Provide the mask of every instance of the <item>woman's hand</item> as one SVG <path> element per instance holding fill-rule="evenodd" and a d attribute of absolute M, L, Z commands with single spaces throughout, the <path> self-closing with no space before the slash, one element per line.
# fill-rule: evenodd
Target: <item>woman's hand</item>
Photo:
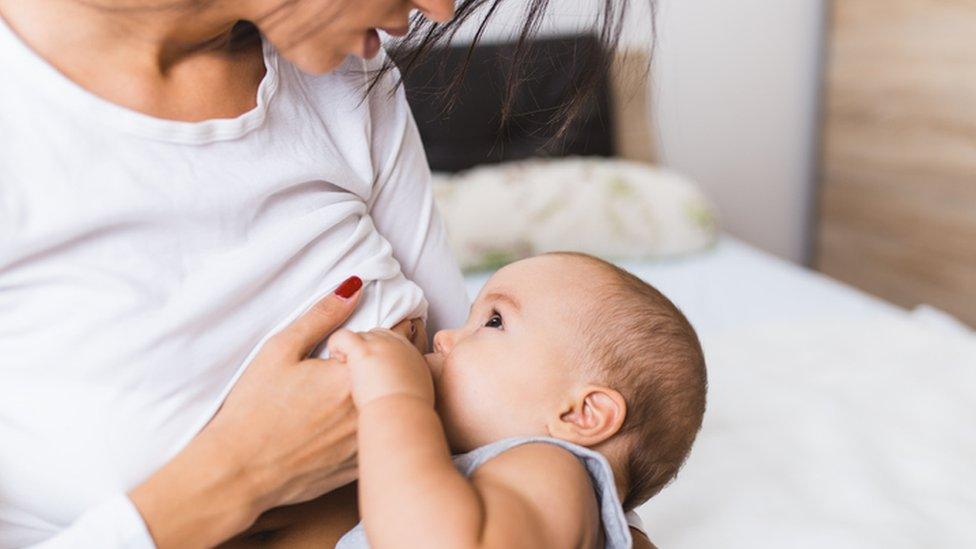
<path fill-rule="evenodd" d="M 307 359 L 309 352 L 347 319 L 357 304 L 361 282 L 355 276 L 267 341 L 249 365 L 214 418 L 183 451 L 129 495 L 159 547 L 212 546 L 247 528 L 261 512 L 272 507 L 306 501 L 356 479 L 356 413 L 351 396 L 348 369 L 336 360 Z"/>

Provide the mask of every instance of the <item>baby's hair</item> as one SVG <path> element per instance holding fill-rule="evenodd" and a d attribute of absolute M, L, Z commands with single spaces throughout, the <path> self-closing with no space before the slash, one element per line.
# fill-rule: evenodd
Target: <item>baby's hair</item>
<path fill-rule="evenodd" d="M 656 494 L 674 478 L 687 457 L 702 423 L 706 403 L 707 379 L 703 353 L 696 332 L 681 311 L 658 290 L 632 274 L 612 264 L 590 255 L 573 252 L 554 252 L 553 254 L 581 259 L 606 272 L 607 280 L 594 286 L 595 295 L 601 305 L 599 313 L 586 315 L 582 327 L 588 338 L 584 357 L 597 366 L 603 382 L 623 395 L 627 405 L 627 416 L 618 436 L 629 437 L 632 445 L 626 463 L 628 490 L 623 502 L 625 509 L 631 510 Z"/>

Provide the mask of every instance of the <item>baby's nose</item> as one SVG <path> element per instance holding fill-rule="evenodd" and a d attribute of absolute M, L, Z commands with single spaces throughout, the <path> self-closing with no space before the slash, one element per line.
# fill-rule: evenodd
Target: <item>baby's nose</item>
<path fill-rule="evenodd" d="M 442 354 L 449 354 L 454 344 L 454 330 L 441 330 L 436 333 L 433 339 L 434 351 Z"/>

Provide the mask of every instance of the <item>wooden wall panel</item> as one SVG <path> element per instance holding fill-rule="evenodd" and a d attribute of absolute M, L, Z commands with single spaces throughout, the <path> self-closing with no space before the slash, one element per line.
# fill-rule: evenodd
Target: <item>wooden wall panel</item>
<path fill-rule="evenodd" d="M 926 302 L 950 312 L 976 327 L 976 0 L 834 0 L 828 61 L 820 213 L 815 263 L 823 272 L 906 307 Z"/>
<path fill-rule="evenodd" d="M 610 82 L 614 125 L 614 136 L 616 156 L 626 159 L 651 163 L 655 161 L 655 148 L 652 132 L 649 95 L 650 67 L 649 53 L 642 50 L 632 49 L 618 52 L 612 67 Z"/>

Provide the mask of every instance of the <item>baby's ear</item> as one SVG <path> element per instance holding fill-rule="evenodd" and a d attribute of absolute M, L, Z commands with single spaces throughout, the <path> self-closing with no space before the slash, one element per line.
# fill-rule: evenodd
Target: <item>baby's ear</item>
<path fill-rule="evenodd" d="M 599 386 L 587 386 L 567 401 L 563 409 L 552 419 L 547 427 L 551 436 L 586 447 L 596 446 L 619 432 L 626 417 L 626 403 L 622 395 L 616 390 Z"/>

